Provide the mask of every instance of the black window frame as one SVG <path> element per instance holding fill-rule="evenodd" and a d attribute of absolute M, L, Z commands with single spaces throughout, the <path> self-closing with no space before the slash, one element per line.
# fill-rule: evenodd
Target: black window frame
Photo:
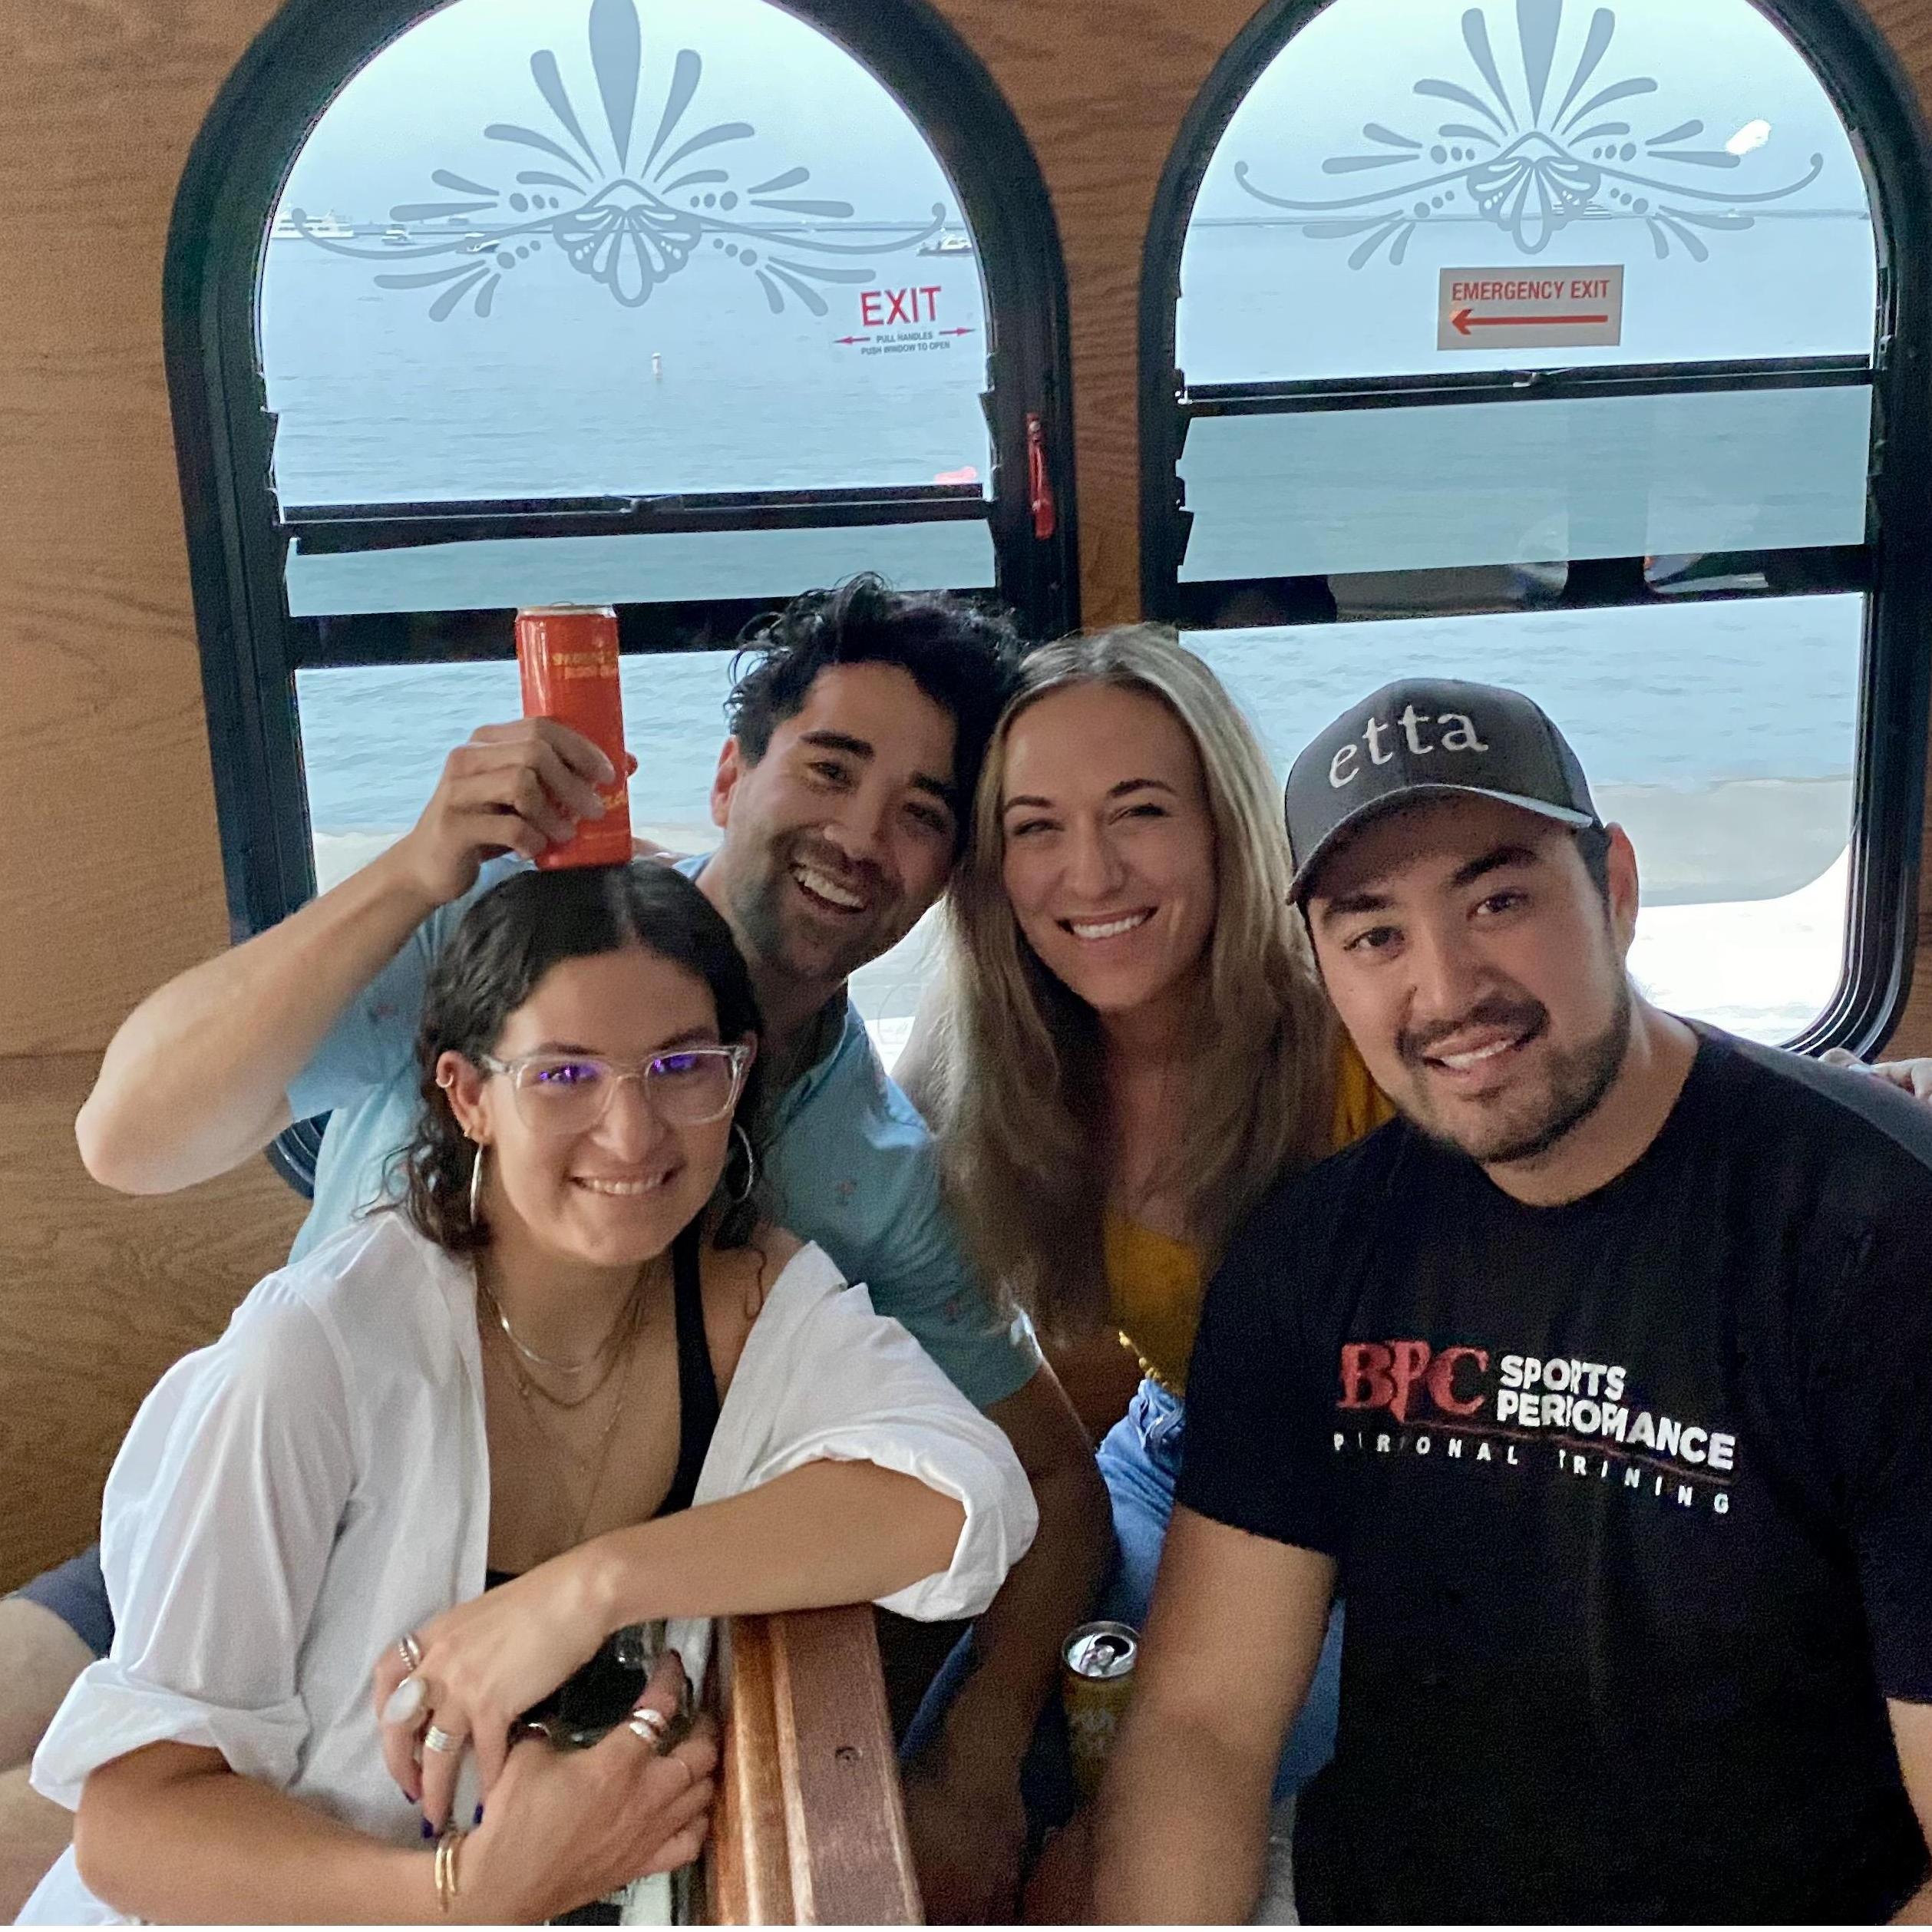
<path fill-rule="evenodd" d="M 286 0 L 223 84 L 190 150 L 173 205 L 163 272 L 163 335 L 230 918 L 235 943 L 266 929 L 315 895 L 316 883 L 296 696 L 296 671 L 317 666 L 456 662 L 514 656 L 510 614 L 502 610 L 297 619 L 288 616 L 284 567 L 294 541 L 311 551 L 494 537 L 981 520 L 989 523 L 997 571 L 993 592 L 1033 638 L 1078 627 L 1078 583 L 1066 284 L 1057 226 L 1037 160 L 1016 116 L 983 64 L 927 0 L 771 0 L 831 38 L 893 92 L 952 176 L 978 255 L 987 301 L 987 387 L 983 398 L 993 453 L 989 502 L 977 485 L 679 494 L 492 502 L 277 507 L 271 484 L 273 428 L 256 349 L 256 304 L 264 245 L 289 170 L 341 88 L 391 42 L 453 0 Z M 620 643 L 626 652 L 728 647 L 748 621 L 781 600 L 758 597 L 619 606 Z M 276 1169 L 305 1194 L 312 1188 L 320 1125 L 303 1122 L 269 1150 Z"/>
<path fill-rule="evenodd" d="M 1844 967 L 1832 999 L 1789 1045 L 1805 1052 L 1841 1045 L 1864 1055 L 1881 1045 L 1903 1015 L 1914 966 L 1932 668 L 1932 147 L 1912 84 L 1875 25 L 1849 0 L 1741 0 L 1769 19 L 1806 60 L 1845 127 L 1865 177 L 1878 256 L 1878 309 L 1869 372 L 1874 412 L 1865 544 L 1854 550 L 1785 550 L 1811 589 L 1866 593 L 1851 828 L 1851 861 Z M 1190 387 L 1177 362 L 1181 255 L 1200 183 L 1235 113 L 1264 70 L 1331 0 L 1269 0 L 1228 46 L 1184 117 L 1157 190 L 1144 250 L 1140 310 L 1142 596 L 1149 617 L 1191 629 L 1206 628 L 1217 593 L 1257 590 L 1292 603 L 1298 580 L 1239 580 L 1210 586 L 1181 581 L 1191 519 L 1178 469 L 1189 422 L 1199 415 L 1539 400 L 1551 398 L 1806 386 L 1864 378 L 1864 358 L 1816 358 L 1550 368 Z M 1664 605 L 1782 590 L 1642 593 L 1642 559 L 1599 560 L 1554 606 Z M 1318 608 L 1289 621 L 1322 621 Z"/>

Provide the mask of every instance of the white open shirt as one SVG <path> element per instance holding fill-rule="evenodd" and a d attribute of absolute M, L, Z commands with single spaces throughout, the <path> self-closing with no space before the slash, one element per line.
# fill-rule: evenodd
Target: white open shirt
<path fill-rule="evenodd" d="M 34 1787 L 72 1809 L 91 1770 L 141 1747 L 167 1739 L 220 1750 L 235 1772 L 282 1788 L 361 1831 L 401 1846 L 421 1844 L 420 1816 L 384 1769 L 371 1694 L 373 1667 L 400 1635 L 484 1590 L 490 1497 L 474 1274 L 391 1211 L 352 1225 L 251 1291 L 220 1341 L 174 1365 L 142 1405 L 116 1461 L 103 1498 L 102 1564 L 117 1624 L 113 1650 L 77 1679 L 35 1755 Z M 926 1620 L 977 1615 L 1032 1542 L 1038 1519 L 1029 1483 L 1002 1433 L 968 1405 L 898 1322 L 880 1316 L 817 1247 L 807 1245 L 784 1269 L 758 1316 L 723 1402 L 693 1506 L 749 1490 L 813 1460 L 862 1460 L 909 1475 L 962 1503 L 966 1519 L 949 1568 L 880 1600 L 883 1607 Z M 28 1900 L 20 1923 L 124 1923 L 81 1884 L 69 1850 Z M 669 1636 L 695 1680 L 703 1670 L 708 1627 L 673 1624 Z"/>

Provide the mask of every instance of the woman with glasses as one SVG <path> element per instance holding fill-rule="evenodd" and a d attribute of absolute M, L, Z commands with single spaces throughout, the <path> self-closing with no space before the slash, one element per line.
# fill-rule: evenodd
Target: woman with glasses
<path fill-rule="evenodd" d="M 675 1657 L 646 1677 L 646 1627 L 661 1620 L 696 1675 L 706 1617 L 874 1599 L 915 1617 L 959 1617 L 983 1608 L 1032 1536 L 1032 1495 L 1006 1442 L 824 1256 L 762 1220 L 757 1190 L 757 1014 L 747 973 L 723 920 L 675 871 L 644 866 L 514 875 L 471 908 L 431 973 L 418 1045 L 422 1113 L 403 1162 L 405 1194 L 253 1290 L 220 1341 L 170 1370 L 140 1410 L 108 1483 L 102 1544 L 118 1628 L 113 1652 L 79 1679 L 40 1751 L 36 1781 L 78 1809 L 74 1844 L 28 1903 L 29 1920 L 545 1919 L 693 1856 L 705 1828 L 716 1750 L 705 1727 L 665 1752 L 683 1686 Z"/>

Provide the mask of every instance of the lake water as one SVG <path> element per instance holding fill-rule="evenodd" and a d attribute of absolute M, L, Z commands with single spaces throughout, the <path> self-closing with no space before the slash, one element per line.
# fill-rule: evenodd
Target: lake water
<path fill-rule="evenodd" d="M 373 286 L 372 266 L 287 239 L 271 243 L 263 343 L 280 423 L 277 481 L 288 502 L 984 479 L 988 448 L 979 409 L 983 315 L 973 257 L 919 259 L 936 316 L 963 318 L 943 352 L 862 361 L 837 341 L 852 319 L 794 309 L 756 335 L 691 302 L 623 309 L 557 266 L 501 291 L 491 315 L 428 321 L 422 302 Z M 1841 847 L 1854 750 L 1864 606 L 1857 596 L 1815 596 L 1593 611 L 1438 617 L 1200 633 L 1192 639 L 1248 709 L 1279 768 L 1337 710 L 1392 676 L 1418 670 L 1511 684 L 1536 696 L 1566 729 L 1599 788 L 1642 792 L 1652 856 L 1679 906 L 1778 899 L 1817 879 Z M 308 672 L 299 689 L 313 827 L 319 836 L 394 834 L 414 820 L 448 750 L 479 723 L 516 715 L 516 676 L 507 664 Z M 640 824 L 697 824 L 722 728 L 730 655 L 710 652 L 627 660 L 624 692 Z M 462 550 L 352 560 L 360 586 L 337 608 L 464 608 L 557 596 L 543 574 L 544 545 L 483 560 Z M 1743 781 L 1796 781 L 1808 833 L 1768 860 L 1750 814 L 1689 858 L 1666 850 L 1709 799 Z M 1217 229 L 1191 245 L 1191 286 L 1233 289 L 1280 276 L 1284 248 L 1330 275 L 1333 261 L 1292 230 Z M 1413 411 L 1413 472 L 1465 490 L 1473 459 L 1455 408 Z M 1639 503 L 1674 481 L 1650 474 L 1648 451 L 1598 448 L 1578 490 L 1603 488 Z M 636 599 L 669 566 L 636 539 L 573 593 Z M 1281 356 L 1258 304 L 1221 303 L 1215 358 L 1234 367 L 1228 317 L 1251 316 L 1257 365 Z M 932 576 L 962 581 L 958 530 L 932 536 Z M 927 581 L 916 533 L 891 556 L 898 581 Z M 776 568 L 805 573 L 759 584 L 772 594 L 814 582 L 810 553 Z M 701 568 L 728 581 L 734 537 L 715 539 Z M 1755 247 L 1815 242 L 1816 223 L 1788 225 Z M 1810 301 L 1805 327 L 1821 342 L 1841 327 Z M 310 579 L 304 609 L 329 607 L 327 578 Z M 1617 238 L 1607 224 L 1587 242 L 1601 259 Z M 1732 479 L 1762 465 L 1762 452 L 1739 452 Z"/>
<path fill-rule="evenodd" d="M 1526 690 L 1561 724 L 1595 783 L 1697 788 L 1733 779 L 1818 779 L 1850 772 L 1863 600 L 1833 596 L 1648 609 L 1475 616 L 1192 634 L 1189 641 L 1237 695 L 1283 774 L 1298 748 L 1351 702 L 1393 677 L 1418 672 L 1466 677 Z M 302 673 L 299 691 L 313 823 L 319 831 L 379 830 L 413 821 L 447 751 L 478 725 L 517 715 L 520 698 L 514 663 L 335 669 Z M 632 782 L 634 813 L 658 822 L 689 818 L 704 798 L 722 737 L 732 653 L 712 651 L 626 658 L 623 666 L 627 738 L 641 768 Z"/>

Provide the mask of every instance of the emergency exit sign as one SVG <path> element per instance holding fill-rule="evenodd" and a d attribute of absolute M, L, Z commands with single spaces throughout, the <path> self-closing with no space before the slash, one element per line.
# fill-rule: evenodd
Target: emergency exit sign
<path fill-rule="evenodd" d="M 1441 350 L 1616 346 L 1620 343 L 1623 315 L 1623 266 L 1619 264 L 1525 271 L 1522 267 L 1449 269 L 1440 270 L 1437 346 Z"/>

